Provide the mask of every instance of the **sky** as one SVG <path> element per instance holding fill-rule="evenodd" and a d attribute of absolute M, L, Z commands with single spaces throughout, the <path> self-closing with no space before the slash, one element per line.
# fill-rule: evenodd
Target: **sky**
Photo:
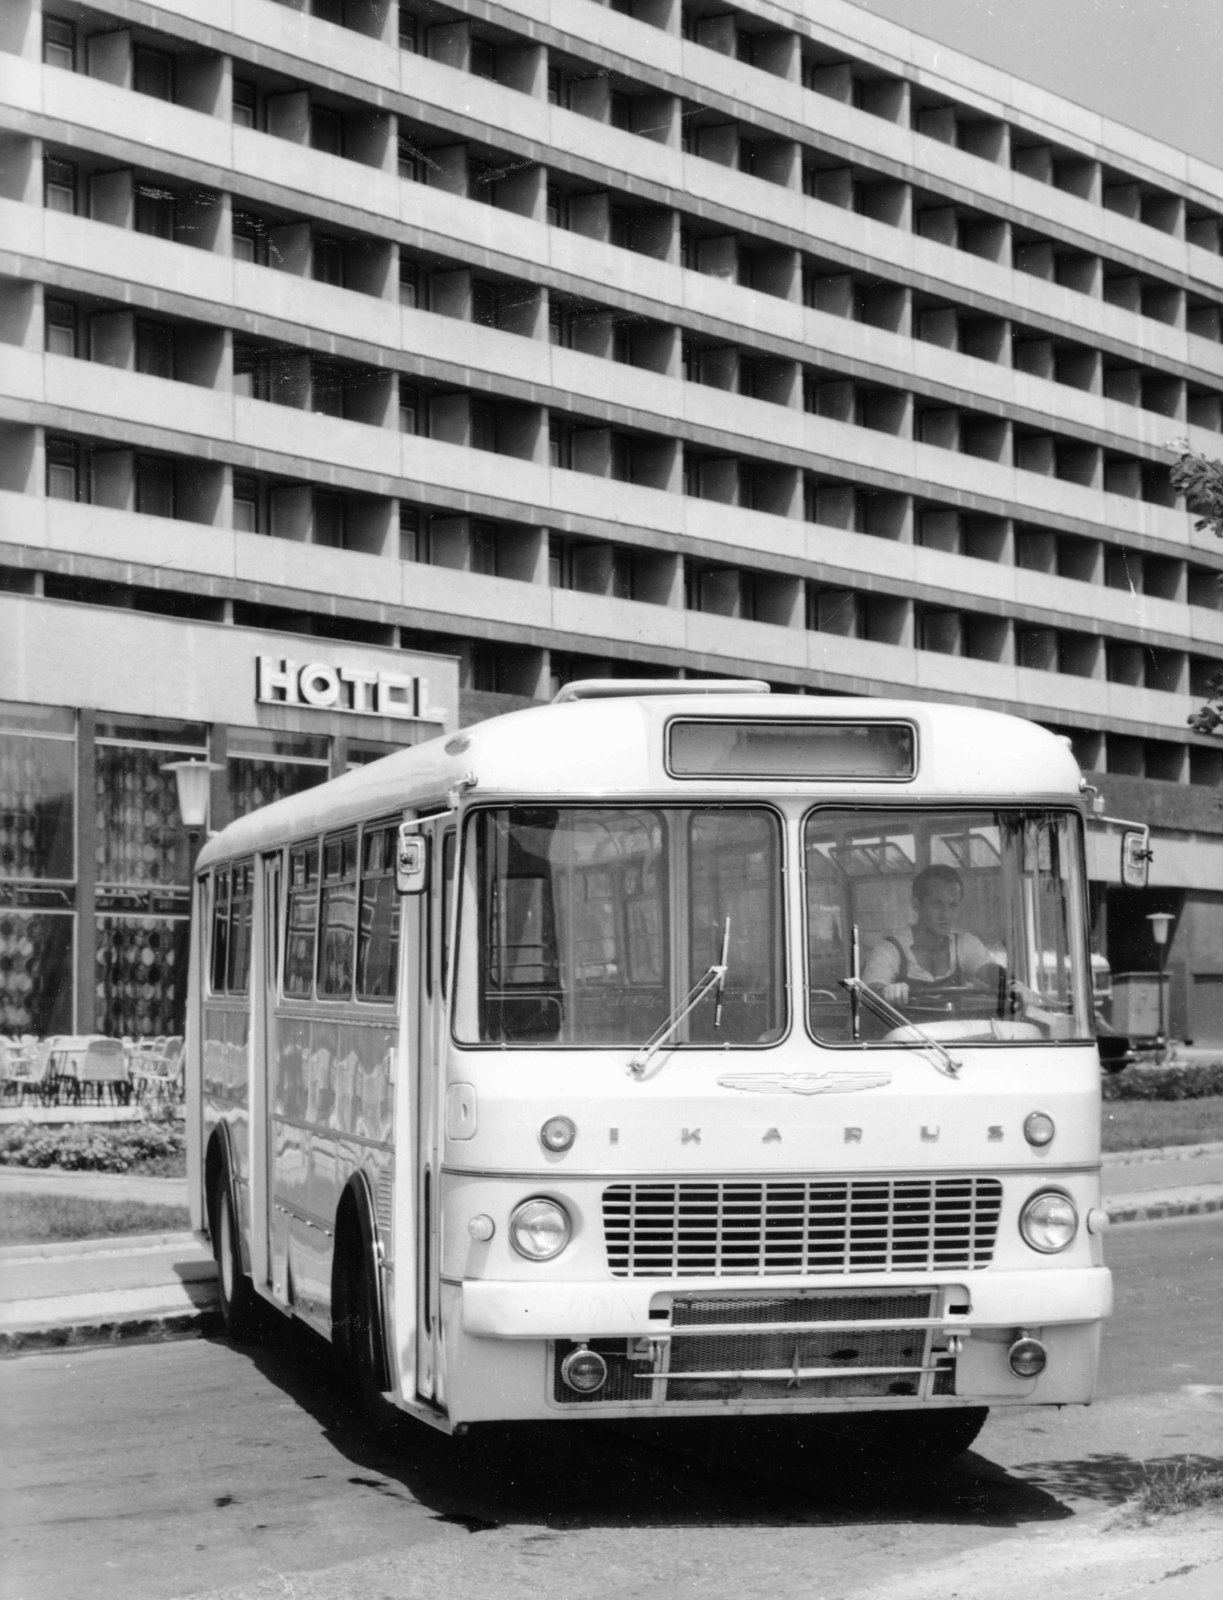
<path fill-rule="evenodd" d="M 1223 167 L 1223 0 L 852 0 L 866 10 L 948 44 L 963 53 L 1005 70 Z"/>

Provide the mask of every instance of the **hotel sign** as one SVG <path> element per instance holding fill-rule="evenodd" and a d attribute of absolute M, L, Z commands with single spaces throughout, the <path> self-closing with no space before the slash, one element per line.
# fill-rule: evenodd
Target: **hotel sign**
<path fill-rule="evenodd" d="M 312 709 L 444 724 L 446 711 L 430 704 L 429 678 L 348 666 L 336 667 L 319 661 L 302 664 L 288 658 L 260 654 L 256 659 L 257 674 L 256 699 L 261 704 L 299 706 Z"/>

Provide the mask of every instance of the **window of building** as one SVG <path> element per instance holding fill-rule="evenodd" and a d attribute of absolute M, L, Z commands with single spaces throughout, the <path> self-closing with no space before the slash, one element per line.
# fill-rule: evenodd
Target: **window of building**
<path fill-rule="evenodd" d="M 0 703 L 0 908 L 0 1034 L 46 1034 L 72 1031 L 74 947 L 76 770 L 75 718 L 68 709 Z"/>
<path fill-rule="evenodd" d="M 227 754 L 227 781 L 230 818 L 237 818 L 281 798 L 302 792 L 327 780 L 330 775 L 330 747 L 327 737 L 291 733 L 265 729 L 232 728 L 228 731 Z"/>
<path fill-rule="evenodd" d="M 179 813 L 175 774 L 163 770 L 165 763 L 181 759 L 208 759 L 207 732 L 202 724 L 123 716 L 99 716 L 97 723 L 95 803 L 97 832 L 96 873 L 100 885 L 160 887 L 187 883 L 187 860 Z"/>
<path fill-rule="evenodd" d="M 399 267 L 399 304 L 411 308 L 423 307 L 422 276 L 418 264 L 409 258 L 401 255 Z"/>
<path fill-rule="evenodd" d="M 609 119 L 612 126 L 623 131 L 631 131 L 632 121 L 632 96 L 622 91 L 611 91 L 609 107 Z"/>
<path fill-rule="evenodd" d="M 340 156 L 344 155 L 344 121 L 342 115 L 336 111 L 312 105 L 310 112 L 310 144 L 313 149 L 320 152 Z"/>
<path fill-rule="evenodd" d="M 133 88 L 137 92 L 167 101 L 174 101 L 174 58 L 166 52 L 139 45 L 133 52 Z"/>
<path fill-rule="evenodd" d="M 470 70 L 473 75 L 488 80 L 496 80 L 496 50 L 491 41 L 480 38 L 472 38 L 470 46 Z"/>
<path fill-rule="evenodd" d="M 337 494 L 315 491 L 313 499 L 313 543 L 336 548 L 344 547 L 345 521 L 345 510 L 343 498 Z"/>
<path fill-rule="evenodd" d="M 46 209 L 67 214 L 76 214 L 77 172 L 73 164 L 52 158 L 44 158 L 44 204 Z"/>
<path fill-rule="evenodd" d="M 253 128 L 257 127 L 257 92 L 254 84 L 247 80 L 234 78 L 232 88 L 232 120 L 235 126 Z"/>
<path fill-rule="evenodd" d="M 264 266 L 268 265 L 269 251 L 269 229 L 264 219 L 252 213 L 234 212 L 232 227 L 232 250 L 234 259 Z"/>
<path fill-rule="evenodd" d="M 401 134 L 397 143 L 397 164 L 398 174 L 401 179 L 417 182 L 426 182 L 425 160 L 422 152 L 410 139 Z"/>
<path fill-rule="evenodd" d="M 48 298 L 44 303 L 44 343 L 46 352 L 74 358 L 77 354 L 77 308 L 73 303 Z"/>
<path fill-rule="evenodd" d="M 148 184 L 137 184 L 135 194 L 135 231 L 161 239 L 172 240 L 175 235 L 175 198 L 174 192 Z"/>
<path fill-rule="evenodd" d="M 549 186 L 546 192 L 546 221 L 548 225 L 568 230 L 570 225 L 568 200 L 561 190 L 553 186 Z"/>
<path fill-rule="evenodd" d="M 136 325 L 136 369 L 141 373 L 167 379 L 174 378 L 174 334 L 171 325 L 141 319 Z"/>
<path fill-rule="evenodd" d="M 135 507 L 138 513 L 171 518 L 175 516 L 175 497 L 174 464 L 169 458 L 157 456 L 136 456 L 134 466 L 135 488 Z"/>
<path fill-rule="evenodd" d="M 315 280 L 328 284 L 342 287 L 344 283 L 344 247 L 341 241 L 330 236 L 315 234 L 312 241 L 312 275 Z"/>
<path fill-rule="evenodd" d="M 233 364 L 232 387 L 234 395 L 267 401 L 271 399 L 271 378 L 272 354 L 267 348 L 236 339 L 233 348 Z"/>
<path fill-rule="evenodd" d="M 419 26 L 417 18 L 408 11 L 405 5 L 400 4 L 398 16 L 398 41 L 400 49 L 414 53 L 419 53 Z"/>
<path fill-rule="evenodd" d="M 421 414 L 418 392 L 414 387 L 401 379 L 399 386 L 399 426 L 402 433 L 416 435 Z"/>
<path fill-rule="evenodd" d="M 261 515 L 261 500 L 259 482 L 253 476 L 235 473 L 233 479 L 233 498 L 232 525 L 235 530 L 255 533 L 265 531 L 266 521 Z"/>
<path fill-rule="evenodd" d="M 549 460 L 552 467 L 563 469 L 572 469 L 572 450 L 573 426 L 559 419 L 549 419 Z"/>
<path fill-rule="evenodd" d="M 80 465 L 78 448 L 72 441 L 48 438 L 46 442 L 46 494 L 48 498 L 74 501 L 78 499 L 80 484 Z"/>
<path fill-rule="evenodd" d="M 75 28 L 71 22 L 44 15 L 42 21 L 43 51 L 42 59 L 45 65 L 58 67 L 70 71 L 75 70 Z"/>

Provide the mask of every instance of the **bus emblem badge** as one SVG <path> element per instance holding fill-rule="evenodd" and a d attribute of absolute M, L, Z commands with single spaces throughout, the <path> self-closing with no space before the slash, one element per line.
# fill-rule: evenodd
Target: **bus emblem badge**
<path fill-rule="evenodd" d="M 840 1094 L 886 1086 L 892 1081 L 891 1072 L 826 1070 L 821 1072 L 783 1073 L 738 1073 L 721 1076 L 716 1080 L 720 1086 L 745 1092 L 772 1093 L 786 1092 L 806 1096 L 831 1093 Z"/>

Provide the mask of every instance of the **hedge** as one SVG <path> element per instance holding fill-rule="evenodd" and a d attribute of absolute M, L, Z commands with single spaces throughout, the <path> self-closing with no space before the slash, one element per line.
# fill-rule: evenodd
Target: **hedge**
<path fill-rule="evenodd" d="M 54 1127 L 26 1123 L 0 1128 L 0 1162 L 23 1167 L 42 1168 L 54 1166 L 70 1170 L 123 1173 L 135 1167 L 183 1156 L 186 1148 L 185 1131 L 180 1124 L 151 1122 L 108 1127 L 88 1124 L 76 1124 Z"/>
<path fill-rule="evenodd" d="M 1105 1076 L 1103 1082 L 1103 1100 L 1108 1101 L 1177 1101 L 1223 1095 L 1223 1061 L 1196 1064 L 1146 1067 L 1131 1066 L 1121 1072 Z"/>

